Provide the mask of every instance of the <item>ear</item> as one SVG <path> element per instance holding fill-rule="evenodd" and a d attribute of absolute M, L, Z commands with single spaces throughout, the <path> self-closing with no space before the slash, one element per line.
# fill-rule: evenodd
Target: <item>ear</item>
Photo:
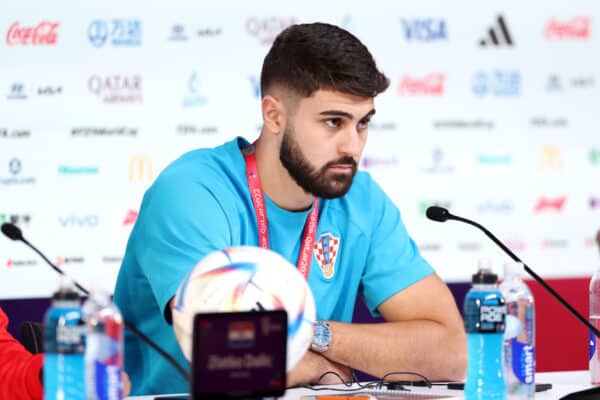
<path fill-rule="evenodd" d="M 286 111 L 282 100 L 272 95 L 269 94 L 264 96 L 261 103 L 263 122 L 264 127 L 270 132 L 276 135 L 282 133 L 285 127 Z"/>

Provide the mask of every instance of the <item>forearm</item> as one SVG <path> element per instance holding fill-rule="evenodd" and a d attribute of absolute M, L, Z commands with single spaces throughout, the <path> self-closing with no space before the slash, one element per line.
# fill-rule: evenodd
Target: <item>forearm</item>
<path fill-rule="evenodd" d="M 457 328 L 449 328 L 437 322 L 426 320 L 413 320 L 398 322 L 390 322 L 375 324 L 353 324 L 330 322 L 332 334 L 332 341 L 330 349 L 322 354 L 329 359 L 381 378 L 386 373 L 398 371 L 416 372 L 424 375 L 431 380 L 463 380 L 466 368 L 466 340 L 463 329 Z M 407 376 L 396 376 L 389 379 L 407 379 Z"/>
<path fill-rule="evenodd" d="M 292 387 L 304 384 L 336 384 L 341 383 L 340 378 L 345 381 L 350 381 L 350 373 L 349 369 L 310 350 L 307 351 L 302 359 L 287 376 L 287 386 Z M 328 375 L 320 379 L 326 372 L 331 372 L 336 373 L 339 377 L 333 374 Z"/>

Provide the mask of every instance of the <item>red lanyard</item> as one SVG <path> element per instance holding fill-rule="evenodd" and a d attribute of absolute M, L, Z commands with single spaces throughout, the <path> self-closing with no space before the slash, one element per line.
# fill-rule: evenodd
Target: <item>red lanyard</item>
<path fill-rule="evenodd" d="M 258 173 L 255 152 L 256 148 L 254 144 L 242 150 L 246 163 L 246 174 L 252 200 L 258 224 L 259 244 L 261 248 L 269 249 L 268 227 L 265 202 L 262 187 Z M 318 216 L 319 201 L 316 199 L 312 210 L 308 216 L 304 227 L 302 240 L 297 262 L 297 268 L 307 280 L 308 279 L 312 258 L 313 245 L 315 240 L 319 215 Z"/>

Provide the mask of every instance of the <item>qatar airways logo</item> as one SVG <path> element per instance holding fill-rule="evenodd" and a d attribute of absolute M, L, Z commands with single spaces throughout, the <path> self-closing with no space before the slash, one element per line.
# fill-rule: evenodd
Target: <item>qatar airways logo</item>
<path fill-rule="evenodd" d="M 92 93 L 101 98 L 104 103 L 112 104 L 119 103 L 142 103 L 142 80 L 141 76 L 136 74 L 128 76 L 115 74 L 106 76 L 96 75 L 92 75 L 88 80 L 88 88 Z"/>
<path fill-rule="evenodd" d="M 414 77 L 406 75 L 400 79 L 397 90 L 398 96 L 442 96 L 444 93 L 444 85 L 446 77 L 445 74 L 439 73 L 431 73 L 423 77 Z"/>
<path fill-rule="evenodd" d="M 271 45 L 278 34 L 289 26 L 297 23 L 296 17 L 251 17 L 246 20 L 246 24 L 245 28 L 249 35 L 256 38 L 263 45 Z"/>
<path fill-rule="evenodd" d="M 590 36 L 590 29 L 591 21 L 590 17 L 584 16 L 577 16 L 568 21 L 560 21 L 555 18 L 550 19 L 545 28 L 545 36 L 546 40 L 587 40 Z"/>
<path fill-rule="evenodd" d="M 534 210 L 537 213 L 545 212 L 546 211 L 550 211 L 561 212 L 567 200 L 567 196 L 562 196 L 554 198 L 541 197 L 535 205 Z"/>
<path fill-rule="evenodd" d="M 57 41 L 59 22 L 47 21 L 43 21 L 34 26 L 22 26 L 18 21 L 14 21 L 10 26 L 6 34 L 6 44 L 9 46 L 51 46 L 55 45 Z"/>

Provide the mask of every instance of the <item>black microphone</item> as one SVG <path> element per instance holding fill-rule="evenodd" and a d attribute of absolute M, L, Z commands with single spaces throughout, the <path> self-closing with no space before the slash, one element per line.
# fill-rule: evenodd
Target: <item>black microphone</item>
<path fill-rule="evenodd" d="M 145 343 L 155 350 L 177 370 L 184 378 L 189 383 L 191 379 L 190 376 L 182 366 L 170 355 L 156 344 L 154 342 L 127 320 L 123 319 L 124 326 Z M 12 240 L 21 241 L 24 243 L 34 251 L 52 268 L 61 275 L 68 276 L 61 269 L 50 261 L 43 253 L 30 243 L 23 237 L 22 232 L 17 226 L 11 223 L 4 223 L 0 228 L 3 234 Z M 75 281 L 72 280 L 75 285 L 80 291 L 86 295 L 89 295 L 89 291 Z"/>
<path fill-rule="evenodd" d="M 524 263 L 507 247 L 488 230 L 481 225 L 475 222 L 452 214 L 445 208 L 437 206 L 430 206 L 426 211 L 426 216 L 430 219 L 439 222 L 444 222 L 448 220 L 454 220 L 466 223 L 476 227 L 481 230 L 495 243 L 516 262 L 522 263 L 525 271 L 547 291 L 598 337 L 600 337 L 600 331 L 595 327 L 553 289 L 536 273 Z"/>

